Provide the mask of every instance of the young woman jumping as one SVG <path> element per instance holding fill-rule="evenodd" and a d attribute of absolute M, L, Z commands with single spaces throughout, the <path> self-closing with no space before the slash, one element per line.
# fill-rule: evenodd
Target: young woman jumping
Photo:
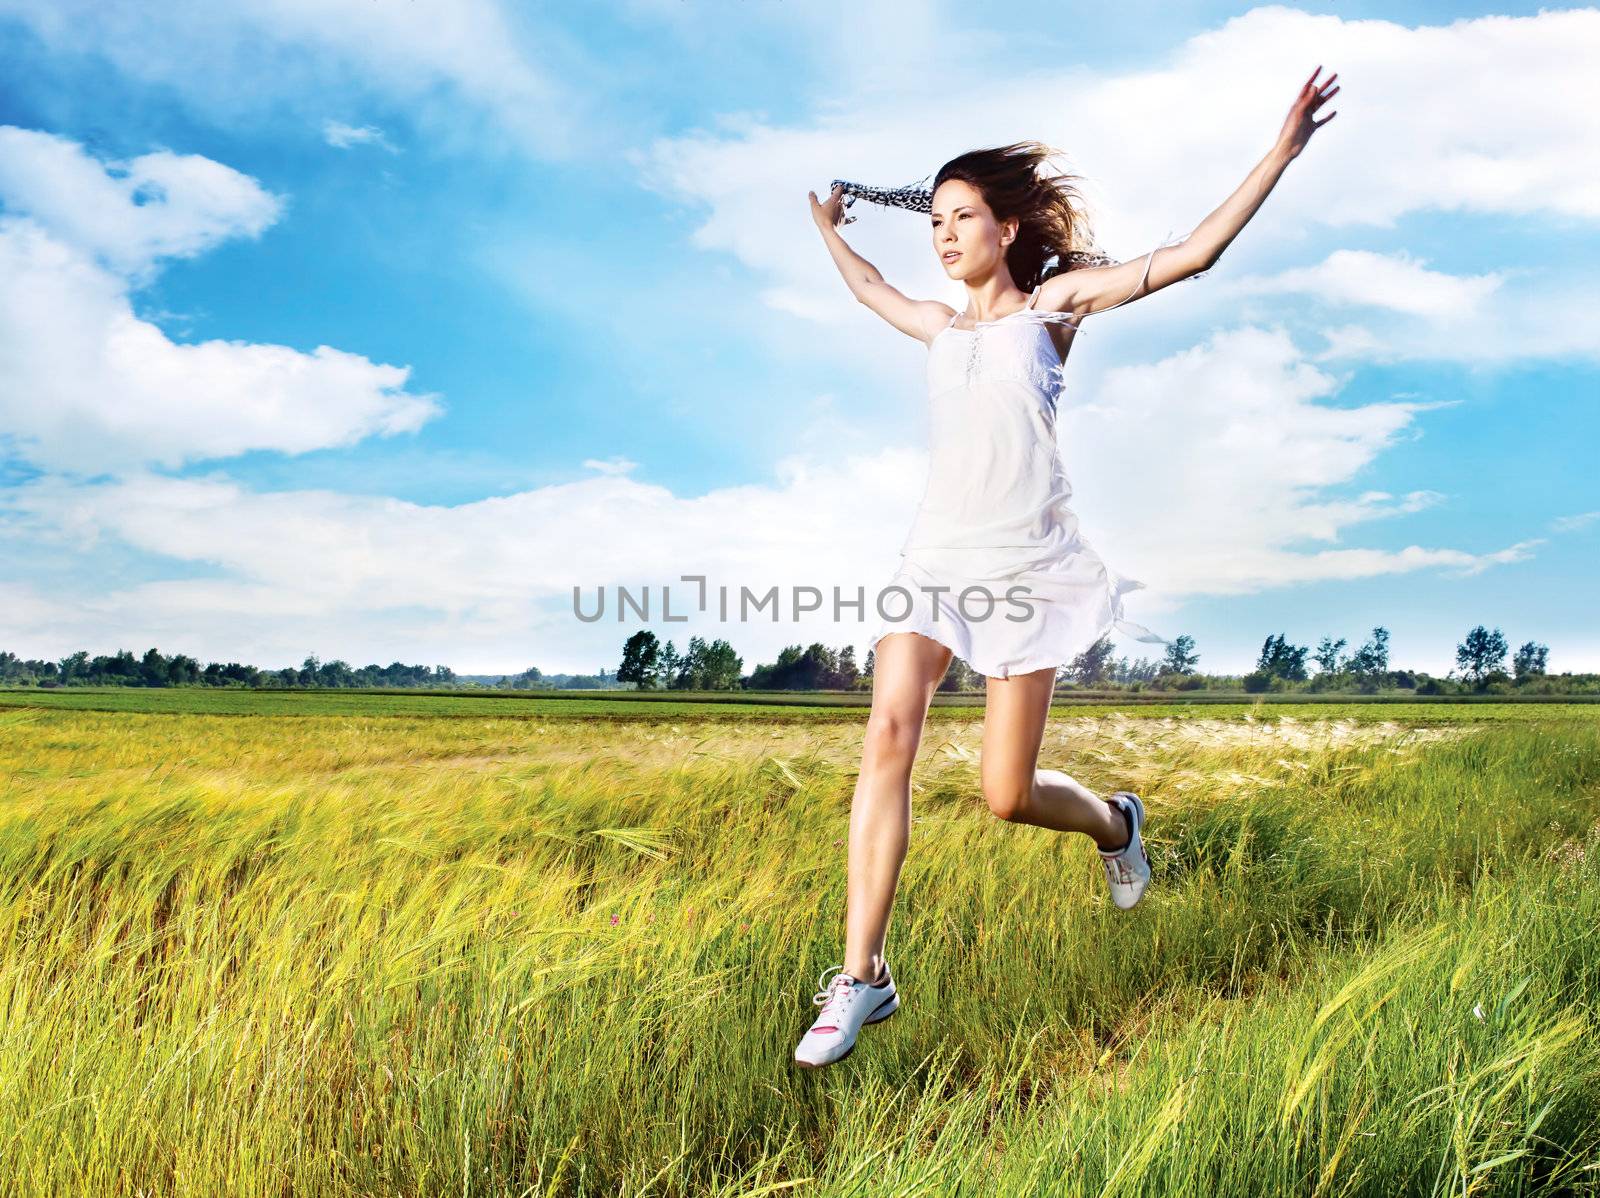
<path fill-rule="evenodd" d="M 1316 82 L 1320 66 L 1300 89 L 1274 146 L 1228 199 L 1181 240 L 1161 244 L 1139 260 L 1115 263 L 1089 248 L 1086 223 L 1067 175 L 1040 172 L 1053 152 L 1036 141 L 968 152 L 941 166 L 930 188 L 877 189 L 837 181 L 825 201 L 808 192 L 814 219 L 852 295 L 896 329 L 927 344 L 931 437 L 928 485 L 890 585 L 913 598 L 904 619 L 884 620 L 870 642 L 875 651 L 872 700 L 849 827 L 845 961 L 812 998 L 822 1009 L 795 1049 L 796 1064 L 813 1069 L 848 1056 L 862 1027 L 893 1015 L 900 999 L 884 955 L 887 928 L 909 837 L 911 775 L 931 698 L 955 655 L 987 678 L 980 782 L 989 809 L 1001 819 L 1087 835 L 1096 842 L 1115 906 L 1131 909 L 1143 896 L 1151 874 L 1141 835 L 1146 813 L 1139 795 L 1120 790 L 1105 799 L 1059 770 L 1036 768 L 1057 670 L 1114 628 L 1146 642 L 1166 640 L 1123 615 L 1122 594 L 1143 584 L 1110 571 L 1079 529 L 1056 443 L 1056 415 L 1065 358 L 1083 319 L 1210 270 L 1321 124 L 1313 115 L 1339 88 Z M 845 243 L 837 228 L 855 197 L 929 214 L 934 252 L 949 277 L 965 284 L 966 309 L 906 297 Z"/>

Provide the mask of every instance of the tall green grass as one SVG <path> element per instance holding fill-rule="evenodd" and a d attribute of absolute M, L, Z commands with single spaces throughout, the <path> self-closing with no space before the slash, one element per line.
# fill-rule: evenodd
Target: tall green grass
<path fill-rule="evenodd" d="M 1437 729 L 1081 715 L 1052 725 L 1044 760 L 1105 791 L 1135 780 L 1147 803 L 1154 886 L 1133 912 L 1112 908 L 1089 841 L 994 820 L 976 789 L 976 720 L 931 728 L 917 769 L 912 838 L 888 945 L 904 1006 L 838 1066 L 810 1075 L 789 1065 L 818 973 L 841 958 L 846 828 L 859 728 L 684 722 L 606 726 L 502 720 L 169 717 L 33 711 L 0 714 L 0 1002 L 0 1190 L 17 1193 L 432 1193 L 1509 1194 L 1594 1192 L 1600 1164 L 1600 1065 L 1592 1024 L 1600 983 L 1596 931 L 1600 727 L 1592 721 L 1510 722 Z"/>

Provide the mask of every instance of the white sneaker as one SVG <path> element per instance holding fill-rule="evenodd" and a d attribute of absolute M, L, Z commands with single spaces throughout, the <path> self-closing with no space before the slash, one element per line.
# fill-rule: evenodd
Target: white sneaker
<path fill-rule="evenodd" d="M 812 1001 L 822 1008 L 815 1022 L 798 1043 L 794 1056 L 796 1064 L 804 1068 L 817 1068 L 843 1059 L 853 1050 L 859 1030 L 865 1025 L 884 1021 L 899 1008 L 898 994 L 885 962 L 883 983 L 872 986 L 843 971 L 827 981 L 827 969 L 819 980 L 819 988 Z M 843 966 L 831 966 L 830 969 L 843 970 Z"/>
<path fill-rule="evenodd" d="M 1118 851 L 1099 850 L 1114 904 L 1121 909 L 1128 909 L 1136 905 L 1144 893 L 1151 876 L 1150 864 L 1142 842 L 1142 826 L 1146 817 L 1141 798 L 1132 792 L 1118 791 L 1107 801 L 1131 817 L 1132 833 L 1128 844 Z"/>

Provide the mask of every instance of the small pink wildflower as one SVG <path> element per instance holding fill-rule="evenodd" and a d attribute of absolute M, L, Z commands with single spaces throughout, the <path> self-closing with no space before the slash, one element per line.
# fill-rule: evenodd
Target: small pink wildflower
<path fill-rule="evenodd" d="M 610 922 L 613 926 L 617 924 L 619 920 L 619 916 L 614 912 L 610 917 Z"/>

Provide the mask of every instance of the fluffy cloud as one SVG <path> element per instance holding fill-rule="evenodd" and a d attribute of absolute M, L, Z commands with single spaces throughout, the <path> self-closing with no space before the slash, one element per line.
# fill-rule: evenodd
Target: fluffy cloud
<path fill-rule="evenodd" d="M 1241 279 L 1231 284 L 1231 294 L 1252 296 L 1288 294 L 1313 295 L 1329 303 L 1369 306 L 1396 313 L 1442 321 L 1454 321 L 1487 316 L 1505 277 L 1499 271 L 1464 277 L 1429 269 L 1425 263 L 1406 253 L 1382 254 L 1357 250 L 1335 250 L 1320 263 Z"/>
<path fill-rule="evenodd" d="M 324 122 L 323 128 L 324 140 L 333 147 L 343 149 L 358 145 L 375 145 L 392 153 L 398 152 L 396 148 L 388 139 L 381 129 L 371 126 L 354 126 L 331 119 Z"/>
<path fill-rule="evenodd" d="M 9 616 L 9 636 L 52 645 L 103 644 L 106 627 L 145 642 L 283 664 L 322 644 L 362 661 L 428 652 L 460 669 L 499 669 L 523 656 L 545 667 L 594 669 L 620 652 L 615 587 L 649 588 L 658 606 L 662 585 L 674 586 L 673 613 L 684 614 L 694 590 L 680 575 L 705 575 L 711 587 L 766 589 L 810 586 L 871 595 L 887 581 L 925 464 L 921 454 L 888 450 L 875 458 L 833 463 L 784 461 L 774 482 L 683 496 L 629 476 L 629 463 L 595 462 L 596 473 L 570 482 L 448 507 L 324 491 L 253 492 L 220 474 L 183 480 L 146 473 L 94 485 L 46 477 L 0 492 L 0 530 L 63 558 L 125 546 L 217 575 L 142 584 L 97 594 L 55 597 L 47 607 L 25 589 Z M 682 642 L 690 633 L 731 638 L 742 652 L 768 655 L 802 636 L 787 618 L 778 623 L 722 624 L 710 617 L 666 630 Z M 808 622 L 806 639 L 864 640 L 868 627 L 834 626 L 831 612 Z M 583 588 L 586 610 L 604 587 L 609 617 L 597 625 L 581 623 L 572 613 L 574 586 Z"/>
<path fill-rule="evenodd" d="M 72 140 L 29 129 L 0 124 L 0 203 L 12 213 L 28 215 L 54 239 L 100 261 L 116 273 L 136 280 L 145 278 L 158 259 L 199 255 L 224 240 L 257 236 L 279 218 L 285 203 L 248 176 L 203 156 L 160 150 L 122 161 L 97 161 Z"/>
<path fill-rule="evenodd" d="M 1569 357 L 1600 361 L 1600 309 L 1588 300 L 1592 285 L 1583 277 L 1552 277 L 1522 268 L 1464 276 L 1434 270 L 1407 253 L 1386 254 L 1339 249 L 1314 265 L 1214 282 L 1221 303 L 1264 299 L 1263 312 L 1275 297 L 1296 296 L 1307 322 L 1320 330 L 1325 344 L 1316 360 L 1358 359 L 1376 363 L 1453 360 L 1480 365 Z"/>
<path fill-rule="evenodd" d="M 1550 521 L 1552 530 L 1560 532 L 1578 531 L 1588 527 L 1600 520 L 1600 509 L 1581 513 L 1559 516 Z"/>
<path fill-rule="evenodd" d="M 1215 272 L 1189 296 L 1302 297 L 1369 310 L 1328 328 L 1328 349 L 1313 356 L 1277 324 L 1221 328 L 1186 346 L 1159 325 L 1176 295 L 1125 310 L 1076 349 L 1061 433 L 1086 532 L 1116 567 L 1147 582 L 1129 613 L 1154 625 L 1184 597 L 1445 568 L 1468 574 L 1526 557 L 1537 539 L 1480 547 L 1357 548 L 1340 543 L 1353 530 L 1448 502 L 1423 486 L 1394 495 L 1359 486 L 1362 473 L 1441 401 L 1335 404 L 1346 380 L 1317 365 L 1333 356 L 1460 355 L 1523 342 L 1541 353 L 1580 341 L 1584 327 L 1556 320 L 1552 336 L 1526 343 L 1513 271 L 1450 276 L 1406 255 L 1312 248 L 1309 266 L 1269 272 L 1250 259 L 1262 249 L 1355 228 L 1385 231 L 1417 212 L 1600 214 L 1591 171 L 1597 130 L 1582 106 L 1600 15 L 1587 11 L 1462 21 L 1434 29 L 1315 16 L 1276 7 L 1255 10 L 1186 43 L 1151 71 L 994 76 L 967 88 L 912 54 L 864 117 L 852 81 L 868 79 L 865 52 L 815 124 L 790 129 L 743 116 L 658 144 L 635 162 L 663 194 L 705 212 L 692 242 L 752 269 L 771 308 L 831 328 L 826 351 L 849 379 L 882 354 L 883 328 L 850 303 L 801 215 L 805 192 L 836 176 L 909 183 L 964 147 L 1037 136 L 1072 149 L 1072 165 L 1116 186 L 1089 185 L 1103 245 L 1128 257 L 1215 206 L 1265 150 L 1309 64 L 1323 60 L 1341 70 L 1340 116 L 1290 173 L 1228 257 L 1256 273 Z M 463 670 L 614 665 L 621 624 L 579 625 L 570 612 L 570 585 L 664 583 L 693 572 L 736 585 L 875 585 L 885 578 L 923 482 L 924 455 L 897 448 L 837 461 L 791 457 L 766 481 L 689 496 L 638 480 L 628 459 L 592 457 L 578 481 L 450 506 L 302 489 L 257 494 L 220 473 L 180 480 L 136 469 L 101 484 L 48 475 L 3 493 L 0 533 L 70 558 L 121 545 L 183 568 L 157 581 L 56 595 L 13 581 L 0 590 L 15 645 L 107 648 L 105 637 L 279 665 L 314 650 L 361 660 L 441 659 Z M 72 211 L 64 187 L 19 193 L 39 210 L 0 229 L 0 422 L 38 463 L 60 470 L 184 462 L 264 447 L 289 452 L 416 428 L 436 410 L 431 397 L 405 393 L 406 372 L 322 347 L 314 354 L 221 342 L 179 347 L 130 314 L 124 271 L 272 223 L 251 180 L 162 154 L 139 169 L 165 185 L 163 224 L 127 210 L 157 196 L 68 148 L 32 141 L 23 149 L 102 188 L 116 219 Z M 128 73 L 240 104 L 253 93 L 224 71 L 255 35 L 359 68 L 405 99 L 443 80 L 538 143 L 552 90 L 517 52 L 494 5 L 467 2 L 417 22 L 416 7 L 245 3 L 204 23 L 188 5 L 134 17 L 10 1 L 50 42 L 105 52 Z M 919 217 L 865 208 L 851 241 L 910 292 L 956 296 L 933 261 Z M 864 640 L 864 627 L 819 621 L 805 637 L 791 624 L 657 626 L 671 635 L 728 635 L 751 661 L 795 639 Z M 1460 90 L 1443 80 L 1537 73 L 1541 88 Z M 204 46 L 197 81 L 179 80 L 180 54 Z M 1130 366 L 1099 360 L 1103 331 Z M 1545 287 L 1551 309 L 1579 294 Z M 208 204 L 183 194 L 209 178 Z"/>
<path fill-rule="evenodd" d="M 91 486 L 47 477 L 12 489 L 0 526 L 62 555 L 94 553 L 109 542 L 220 573 L 220 577 L 144 584 L 89 599 L 67 599 L 32 628 L 35 639 L 66 645 L 102 626 L 141 630 L 150 643 L 185 643 L 216 654 L 237 653 L 242 623 L 259 661 L 285 663 L 323 642 L 366 660 L 426 650 L 465 669 L 498 669 L 525 657 L 554 670 L 616 660 L 617 623 L 582 624 L 571 613 L 571 587 L 616 589 L 673 584 L 681 615 L 682 574 L 705 574 L 711 586 L 867 589 L 868 599 L 886 581 L 928 468 L 922 451 L 895 449 L 835 462 L 797 454 L 779 463 L 772 481 L 685 495 L 636 479 L 627 459 L 591 459 L 590 477 L 450 507 L 310 490 L 254 493 L 220 474 L 181 480 L 146 474 Z M 1349 529 L 1429 508 L 1447 497 L 1429 490 L 1341 493 L 1398 437 L 1416 435 L 1416 418 L 1439 401 L 1334 406 L 1342 381 L 1303 360 L 1285 334 L 1245 327 L 1153 363 L 1112 370 L 1090 403 L 1068 396 L 1060 414 L 1060 433 L 1085 533 L 1116 568 L 1148 584 L 1130 603 L 1130 614 L 1157 627 L 1183 598 L 1441 568 L 1467 574 L 1526 557 L 1536 539 L 1479 551 L 1411 545 L 1392 551 L 1340 546 Z M 837 626 L 828 614 L 801 622 L 724 624 L 707 617 L 657 628 L 665 636 L 726 636 L 752 658 L 768 659 L 794 641 L 863 642 L 871 629 L 848 612 Z"/>
<path fill-rule="evenodd" d="M 1442 493 L 1420 488 L 1398 497 L 1377 490 L 1341 495 L 1396 440 L 1420 435 L 1418 415 L 1453 401 L 1336 403 L 1345 381 L 1307 361 L 1284 330 L 1244 326 L 1218 331 L 1203 343 L 1151 363 L 1110 369 L 1086 401 L 1069 385 L 1060 416 L 1060 438 L 1086 529 L 1116 546 L 1123 568 L 1163 596 L 1243 593 L 1315 580 L 1367 577 L 1441 565 L 1469 573 L 1527 556 L 1535 540 L 1480 553 L 1412 545 L 1393 552 L 1339 547 L 1340 539 L 1361 525 L 1424 510 L 1448 500 Z"/>
<path fill-rule="evenodd" d="M 14 215 L 0 216 L 0 446 L 47 469 L 97 473 L 152 463 L 168 467 L 260 449 L 294 453 L 415 430 L 442 409 L 434 396 L 406 392 L 409 368 L 382 364 L 324 345 L 307 354 L 287 347 L 218 339 L 195 344 L 178 344 L 132 311 L 130 292 L 161 258 L 196 254 L 227 237 L 257 235 L 282 206 L 252 179 L 194 155 L 148 154 L 124 164 L 96 162 L 76 142 L 28 131 L 0 127 L 0 200 Z"/>
<path fill-rule="evenodd" d="M 1600 10 L 1583 9 L 1512 18 L 1495 16 L 1413 28 L 1384 20 L 1351 20 L 1268 5 L 1181 43 L 1160 65 L 1135 71 L 1011 73 L 954 92 L 941 71 L 907 72 L 864 118 L 846 79 L 839 103 L 802 128 L 747 117 L 654 143 L 636 162 L 652 187 L 704 214 L 692 237 L 699 247 L 731 255 L 766 280 L 765 299 L 774 309 L 830 324 L 848 336 L 855 321 L 828 256 L 795 229 L 807 189 L 823 193 L 834 176 L 891 186 L 919 180 L 961 149 L 1033 137 L 1064 148 L 1090 203 L 1100 243 L 1117 257 L 1136 257 L 1171 231 L 1185 234 L 1233 190 L 1271 145 L 1299 85 L 1318 62 L 1339 71 L 1338 115 L 1287 173 L 1205 285 L 1222 294 L 1235 267 L 1262 261 L 1264 249 L 1360 230 L 1386 233 L 1407 216 L 1441 211 L 1498 216 L 1542 215 L 1585 220 L 1600 218 L 1600 187 L 1590 164 L 1600 158 L 1600 126 L 1577 97 L 1592 93 L 1590 62 L 1600 55 Z M 1442 277 L 1406 257 L 1334 253 L 1314 273 L 1342 299 L 1416 317 L 1396 334 L 1361 325 L 1334 331 L 1341 353 L 1395 358 L 1419 327 L 1439 330 L 1413 343 L 1415 356 L 1474 357 L 1476 342 L 1460 337 L 1460 325 L 1503 281 L 1498 270 L 1462 280 Z M 925 217 L 858 203 L 850 242 L 906 292 L 960 300 L 934 259 Z M 1484 330 L 1505 357 L 1533 333 L 1532 352 L 1569 353 L 1598 341 L 1593 318 L 1569 314 L 1538 335 L 1589 280 L 1536 280 L 1498 310 Z M 1459 86 L 1459 79 L 1539 79 L 1538 87 Z M 1275 287 L 1304 289 L 1311 277 L 1280 274 Z M 1550 297 L 1519 317 L 1521 301 Z M 1170 300 L 1158 300 L 1157 311 L 1177 313 Z M 852 339 L 841 348 L 866 356 Z"/>
<path fill-rule="evenodd" d="M 3 0 L 0 13 L 23 23 L 52 50 L 92 54 L 109 62 L 130 79 L 153 85 L 190 102 L 197 114 L 220 123 L 242 123 L 287 110 L 316 121 L 332 92 L 373 97 L 404 107 L 432 140 L 443 142 L 465 135 L 473 117 L 492 123 L 497 134 L 536 154 L 562 155 L 581 143 L 586 117 L 585 97 L 561 86 L 541 59 L 559 56 L 582 63 L 581 51 L 549 25 L 527 37 L 515 9 L 489 0 L 405 0 L 404 4 L 363 0 L 232 0 L 225 4 L 179 2 L 126 6 L 87 0 Z"/>

